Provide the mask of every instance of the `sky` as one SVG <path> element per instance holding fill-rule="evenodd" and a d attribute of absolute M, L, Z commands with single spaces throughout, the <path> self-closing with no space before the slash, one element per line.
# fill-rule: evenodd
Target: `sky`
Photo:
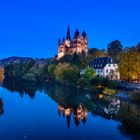
<path fill-rule="evenodd" d="M 140 9 L 139 11 L 140 4 L 140 0 L 68 0 L 6 0 L 0 0 L 0 58 L 3 58 L 13 56 L 21 56 L 38 58 L 42 58 L 53 57 L 57 52 L 57 47 L 58 39 L 65 37 L 68 25 L 70 26 L 71 36 L 72 38 L 77 27 L 81 33 L 84 29 L 86 31 L 88 38 L 89 48 L 95 47 L 94 48 L 106 49 L 109 43 L 114 40 L 120 40 L 124 47 L 135 45 L 140 41 Z"/>

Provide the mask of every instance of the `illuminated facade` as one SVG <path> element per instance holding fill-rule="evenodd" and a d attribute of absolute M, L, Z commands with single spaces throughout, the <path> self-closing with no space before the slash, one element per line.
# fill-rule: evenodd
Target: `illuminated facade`
<path fill-rule="evenodd" d="M 58 59 L 59 59 L 65 55 L 68 54 L 72 54 L 76 53 L 78 54 L 85 53 L 85 55 L 88 51 L 88 41 L 87 36 L 85 31 L 84 30 L 81 36 L 80 31 L 79 33 L 78 28 L 76 31 L 74 35 L 74 37 L 75 38 L 71 39 L 70 32 L 70 28 L 68 27 L 66 38 L 66 39 L 63 38 L 62 42 L 59 38 L 58 45 Z"/>

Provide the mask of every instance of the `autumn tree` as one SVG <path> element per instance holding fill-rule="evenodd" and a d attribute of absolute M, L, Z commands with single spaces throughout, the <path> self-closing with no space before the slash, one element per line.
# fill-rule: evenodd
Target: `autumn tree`
<path fill-rule="evenodd" d="M 119 70 L 121 75 L 121 79 L 129 81 L 131 81 L 135 80 L 140 81 L 140 53 L 137 51 L 131 48 L 123 52 L 120 56 Z"/>

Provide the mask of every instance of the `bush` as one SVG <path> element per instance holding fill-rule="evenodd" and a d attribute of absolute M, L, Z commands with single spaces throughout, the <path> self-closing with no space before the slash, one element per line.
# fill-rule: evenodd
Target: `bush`
<path fill-rule="evenodd" d="M 83 74 L 82 73 L 82 77 L 88 80 L 90 80 L 94 78 L 95 78 L 96 74 L 96 72 L 91 68 L 86 68 Z"/>
<path fill-rule="evenodd" d="M 108 95 L 112 95 L 116 94 L 116 91 L 111 89 L 105 88 L 103 91 L 104 94 Z"/>
<path fill-rule="evenodd" d="M 100 77 L 101 76 L 97 76 L 91 80 L 91 83 L 94 85 L 98 85 L 96 86 L 100 85 L 106 87 L 109 80 L 108 78 Z"/>

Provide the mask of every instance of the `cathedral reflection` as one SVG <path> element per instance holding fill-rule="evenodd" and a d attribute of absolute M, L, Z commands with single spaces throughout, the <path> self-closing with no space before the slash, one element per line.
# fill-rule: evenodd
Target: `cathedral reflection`
<path fill-rule="evenodd" d="M 80 104 L 79 105 L 78 107 L 72 108 L 68 108 L 63 106 L 59 104 L 58 105 L 58 111 L 59 115 L 63 115 L 61 116 L 66 117 L 67 121 L 68 128 L 70 128 L 70 123 L 71 117 L 72 115 L 76 126 L 78 127 L 78 126 L 82 120 L 83 124 L 85 124 L 87 119 L 88 113 L 87 109 L 85 109 L 85 107 Z"/>

